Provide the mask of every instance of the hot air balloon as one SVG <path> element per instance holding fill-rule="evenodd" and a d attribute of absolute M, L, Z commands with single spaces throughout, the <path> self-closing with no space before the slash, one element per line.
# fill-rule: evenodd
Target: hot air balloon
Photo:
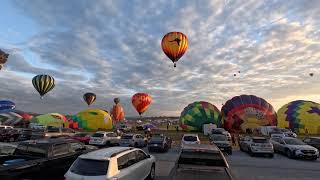
<path fill-rule="evenodd" d="M 117 104 L 120 102 L 120 98 L 114 98 L 114 103 Z"/>
<path fill-rule="evenodd" d="M 181 113 L 179 121 L 180 123 L 180 127 L 185 130 L 194 131 L 201 131 L 204 124 L 208 124 L 212 123 L 217 125 L 217 127 L 222 127 L 222 117 L 220 111 L 215 106 L 210 103 L 203 101 L 199 101 L 201 102 L 195 102 L 190 104 L 186 107 L 184 109 Z"/>
<path fill-rule="evenodd" d="M 238 73 L 241 73 L 241 71 L 238 71 Z"/>
<path fill-rule="evenodd" d="M 187 51 L 188 47 L 188 40 L 187 36 L 180 32 L 168 32 L 163 38 L 161 44 L 162 49 L 165 54 L 171 59 L 174 64 L 174 67 L 176 67 L 176 63 L 184 54 Z"/>
<path fill-rule="evenodd" d="M 148 108 L 152 101 L 152 100 L 151 96 L 146 93 L 135 93 L 137 94 L 133 95 L 132 99 L 132 103 L 136 110 L 139 114 L 140 115 L 144 113 Z"/>
<path fill-rule="evenodd" d="M 16 105 L 15 107 L 15 103 L 12 102 L 7 100 L 1 100 L 0 103 L 0 112 L 9 112 L 15 109 Z"/>
<path fill-rule="evenodd" d="M 123 107 L 122 108 L 121 104 L 118 104 L 114 105 L 111 112 L 112 118 L 114 123 L 120 122 L 120 121 L 124 120 L 125 115 Z"/>
<path fill-rule="evenodd" d="M 278 127 L 283 128 L 288 128 L 297 133 L 305 133 L 305 129 L 306 131 L 307 129 L 309 134 L 320 134 L 320 104 L 310 101 L 300 100 L 296 100 L 285 105 L 279 109 L 277 113 L 278 117 Z"/>
<path fill-rule="evenodd" d="M 313 77 L 314 73 L 309 73 L 310 76 Z"/>
<path fill-rule="evenodd" d="M 94 131 L 101 129 L 112 129 L 112 119 L 109 114 L 105 111 L 101 109 L 88 109 L 86 110 L 85 110 L 76 114 L 76 115 L 72 117 L 73 121 L 77 122 L 80 129 L 81 128 L 82 128 L 86 130 L 96 130 Z"/>
<path fill-rule="evenodd" d="M 89 107 L 96 99 L 96 95 L 94 93 L 88 92 L 89 93 L 85 93 L 83 96 L 83 98 L 88 105 Z"/>
<path fill-rule="evenodd" d="M 234 132 L 245 131 L 249 128 L 256 128 L 260 126 L 273 126 L 277 125 L 277 120 L 276 113 L 273 108 L 271 104 L 259 97 L 252 95 L 240 95 L 242 96 L 237 96 L 227 101 L 221 110 L 224 120 L 224 127 L 229 131 Z"/>
<path fill-rule="evenodd" d="M 2 65 L 6 63 L 8 58 L 9 54 L 6 53 L 0 49 L 0 71 L 2 68 L 4 66 Z"/>
<path fill-rule="evenodd" d="M 32 79 L 32 83 L 34 87 L 39 93 L 41 97 L 42 100 L 43 96 L 55 87 L 55 81 L 53 77 L 49 75 L 37 75 Z"/>
<path fill-rule="evenodd" d="M 236 74 L 235 74 L 232 76 L 236 76 Z"/>

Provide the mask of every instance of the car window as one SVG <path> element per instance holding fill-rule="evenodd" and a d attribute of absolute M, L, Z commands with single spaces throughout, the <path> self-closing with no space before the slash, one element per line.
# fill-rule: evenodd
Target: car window
<path fill-rule="evenodd" d="M 134 151 L 132 152 L 131 152 L 122 156 L 117 159 L 118 167 L 119 170 L 126 168 L 136 163 L 137 161 L 136 156 L 136 152 Z"/>
<path fill-rule="evenodd" d="M 70 152 L 70 149 L 68 144 L 67 143 L 63 143 L 61 144 L 57 144 L 53 145 L 53 155 L 56 156 L 67 154 Z"/>
<path fill-rule="evenodd" d="M 196 136 L 184 136 L 184 141 L 197 141 L 198 140 Z"/>
<path fill-rule="evenodd" d="M 80 143 L 74 142 L 70 143 L 70 145 L 71 151 L 76 152 L 74 151 L 80 150 L 84 148 L 84 145 Z"/>
<path fill-rule="evenodd" d="M 26 156 L 30 155 L 31 156 L 46 157 L 47 155 L 48 147 L 47 145 L 39 144 L 27 144 L 29 145 L 24 144 L 19 144 L 14 152 L 14 155 L 21 155 Z"/>
<path fill-rule="evenodd" d="M 94 137 L 104 137 L 104 134 L 102 133 L 95 133 L 91 136 Z"/>
<path fill-rule="evenodd" d="M 268 140 L 266 139 L 253 139 L 253 142 L 256 143 L 268 143 Z"/>
<path fill-rule="evenodd" d="M 278 138 L 271 138 L 271 140 L 279 143 L 280 141 L 280 139 Z"/>
<path fill-rule="evenodd" d="M 305 145 L 305 143 L 300 140 L 296 139 L 284 139 L 284 141 L 286 144 L 293 145 Z"/>
<path fill-rule="evenodd" d="M 147 155 L 143 152 L 141 150 L 137 150 L 136 152 L 135 150 L 136 156 L 136 162 L 139 162 L 145 159 L 147 159 Z"/>
<path fill-rule="evenodd" d="M 313 138 L 309 140 L 312 142 L 310 143 L 319 144 L 320 144 L 320 139 Z"/>
<path fill-rule="evenodd" d="M 228 140 L 226 136 L 224 135 L 214 135 L 213 137 L 212 135 L 212 140 L 215 141 L 227 141 Z"/>
<path fill-rule="evenodd" d="M 114 133 L 109 133 L 108 132 L 107 137 L 116 137 L 118 136 Z"/>
<path fill-rule="evenodd" d="M 71 172 L 79 175 L 88 176 L 95 176 L 106 175 L 108 170 L 109 162 L 110 161 L 104 160 L 95 160 L 78 158 L 74 163 L 70 169 Z"/>
<path fill-rule="evenodd" d="M 221 166 L 226 167 L 226 164 L 221 154 L 217 152 L 216 153 L 206 152 L 197 152 L 187 151 L 183 151 L 180 156 L 178 162 L 178 164 L 190 164 L 194 165 L 211 166 Z"/>
<path fill-rule="evenodd" d="M 132 139 L 133 137 L 133 135 L 124 135 L 120 138 L 123 139 Z"/>

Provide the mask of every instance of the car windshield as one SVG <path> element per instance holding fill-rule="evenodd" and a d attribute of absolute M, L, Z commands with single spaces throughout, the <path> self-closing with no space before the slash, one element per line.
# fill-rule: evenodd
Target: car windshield
<path fill-rule="evenodd" d="M 10 145 L 1 145 L 0 143 L 0 155 L 9 155 L 13 154 L 16 148 L 16 146 Z"/>
<path fill-rule="evenodd" d="M 215 153 L 211 152 L 189 151 L 183 151 L 180 156 L 178 160 L 178 164 L 188 164 L 192 165 L 211 166 L 221 166 L 225 167 L 226 165 L 220 153 L 216 152 Z"/>
<path fill-rule="evenodd" d="M 228 141 L 227 137 L 223 135 L 219 136 L 221 135 L 217 136 L 212 136 L 212 140 L 215 141 Z"/>
<path fill-rule="evenodd" d="M 78 158 L 74 163 L 70 169 L 71 172 L 79 175 L 88 176 L 97 176 L 106 175 L 108 170 L 109 162 L 110 161 L 104 160 L 94 160 L 88 159 Z"/>
<path fill-rule="evenodd" d="M 73 136 L 77 137 L 85 137 L 89 134 L 83 133 L 78 133 Z"/>
<path fill-rule="evenodd" d="M 133 137 L 133 135 L 124 135 L 120 138 L 123 139 L 132 139 Z"/>
<path fill-rule="evenodd" d="M 162 137 L 152 137 L 150 141 L 152 143 L 162 143 L 164 140 L 164 138 Z"/>
<path fill-rule="evenodd" d="M 94 137 L 104 137 L 104 134 L 100 133 L 95 133 L 91 136 Z"/>
<path fill-rule="evenodd" d="M 184 141 L 197 141 L 198 140 L 196 136 L 184 136 L 183 140 L 184 138 Z"/>
<path fill-rule="evenodd" d="M 298 139 L 284 139 L 285 143 L 289 145 L 305 145 L 305 143 Z"/>
<path fill-rule="evenodd" d="M 254 138 L 251 140 L 255 143 L 268 143 L 269 142 L 268 139 L 256 139 Z"/>

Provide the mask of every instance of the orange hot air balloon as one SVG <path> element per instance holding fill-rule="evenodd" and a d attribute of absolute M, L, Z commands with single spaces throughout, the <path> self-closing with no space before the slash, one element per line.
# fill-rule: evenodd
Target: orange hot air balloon
<path fill-rule="evenodd" d="M 148 108 L 152 101 L 152 100 L 151 96 L 145 93 L 135 93 L 137 94 L 133 95 L 132 99 L 132 103 L 136 110 L 139 114 L 140 115 L 144 113 Z"/>
<path fill-rule="evenodd" d="M 188 47 L 188 40 L 187 36 L 180 32 L 168 32 L 163 38 L 161 44 L 162 49 L 165 54 L 171 59 L 174 64 L 174 67 L 176 67 L 176 63 L 184 54 L 187 51 Z"/>
<path fill-rule="evenodd" d="M 124 120 L 124 118 L 125 116 L 123 107 L 119 104 L 115 104 L 117 105 L 114 105 L 111 112 L 112 118 L 114 122 L 119 122 L 123 120 Z"/>

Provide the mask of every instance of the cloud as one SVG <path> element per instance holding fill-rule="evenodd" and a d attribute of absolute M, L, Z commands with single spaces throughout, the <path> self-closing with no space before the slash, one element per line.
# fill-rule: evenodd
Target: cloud
<path fill-rule="evenodd" d="M 319 17 L 320 8 L 318 0 L 303 2 L 296 0 L 288 2 L 275 0 L 271 1 L 210 1 L 146 1 L 89 1 L 50 1 L 36 0 L 31 3 L 22 0 L 13 2 L 14 7 L 39 26 L 38 33 L 24 42 L 19 43 L 18 48 L 12 50 L 12 46 L 4 47 L 12 51 L 6 69 L 1 72 L 0 84 L 6 83 L 1 92 L 9 99 L 15 99 L 21 108 L 36 112 L 50 112 L 75 113 L 85 108 L 81 95 L 87 91 L 95 92 L 98 97 L 94 107 L 111 108 L 113 97 L 120 97 L 128 115 L 136 115 L 129 99 L 135 92 L 147 92 L 153 97 L 154 102 L 146 115 L 177 115 L 187 105 L 193 101 L 206 100 L 220 107 L 226 101 L 234 96 L 242 94 L 254 94 L 278 105 L 301 95 L 318 97 L 319 82 L 317 74 L 319 65 Z M 189 49 L 178 63 L 177 68 L 173 68 L 172 62 L 162 53 L 160 45 L 161 39 L 168 31 L 181 31 L 189 37 Z M 57 87 L 46 96 L 46 101 L 40 101 L 32 88 L 28 74 L 34 75 L 44 72 L 51 74 L 57 79 Z M 35 65 L 28 58 L 27 52 L 35 54 L 42 66 Z M 311 72 L 316 73 L 313 78 L 307 75 Z M 20 37 L 24 32 L 18 32 Z"/>

